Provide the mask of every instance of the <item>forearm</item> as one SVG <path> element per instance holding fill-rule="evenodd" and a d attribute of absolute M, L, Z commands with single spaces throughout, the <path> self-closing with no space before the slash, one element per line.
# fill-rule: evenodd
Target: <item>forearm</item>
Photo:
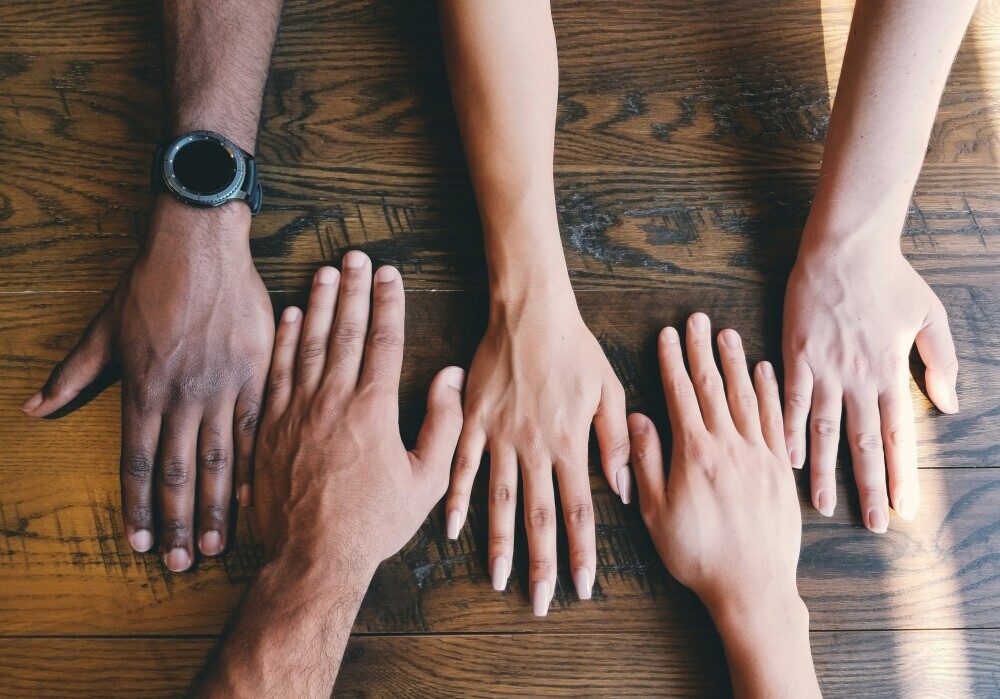
<path fill-rule="evenodd" d="M 164 23 L 170 114 L 170 134 L 175 135 L 198 129 L 220 132 L 246 151 L 253 154 L 260 114 L 263 92 L 281 11 L 282 0 L 254 0 L 250 3 L 233 0 L 164 0 Z"/>
<path fill-rule="evenodd" d="M 783 594 L 775 593 L 772 598 L 748 604 L 730 601 L 709 607 L 723 641 L 735 695 L 741 699 L 762 698 L 778 698 L 801 699 L 820 696 L 809 644 L 808 611 L 796 593 Z"/>
<path fill-rule="evenodd" d="M 570 291 L 557 220 L 553 179 L 554 134 L 558 94 L 558 69 L 555 38 L 548 0 L 513 0 L 502 2 L 468 2 L 464 0 L 440 0 L 441 23 L 453 99 L 481 218 L 493 297 L 528 288 L 557 288 Z"/>
<path fill-rule="evenodd" d="M 372 575 L 368 570 L 352 570 L 348 567 L 276 561 L 265 566 L 249 590 L 239 612 L 238 620 L 193 695 L 200 697 L 227 696 L 234 697 L 283 696 L 312 697 L 330 697 L 352 626 Z"/>
<path fill-rule="evenodd" d="M 857 242 L 861 247 L 888 251 L 898 249 L 898 236 L 921 167 L 940 96 L 976 2 L 969 0 L 942 3 L 935 0 L 858 1 L 828 131 L 820 180 L 802 245 L 823 245 L 835 250 Z"/>

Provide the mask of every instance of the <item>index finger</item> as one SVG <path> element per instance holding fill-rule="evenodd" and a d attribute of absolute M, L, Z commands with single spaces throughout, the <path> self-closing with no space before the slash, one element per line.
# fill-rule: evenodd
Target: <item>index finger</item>
<path fill-rule="evenodd" d="M 659 335 L 658 351 L 661 375 L 672 431 L 676 434 L 703 431 L 705 427 L 691 380 L 685 367 L 678 333 L 674 327 L 665 327 Z"/>

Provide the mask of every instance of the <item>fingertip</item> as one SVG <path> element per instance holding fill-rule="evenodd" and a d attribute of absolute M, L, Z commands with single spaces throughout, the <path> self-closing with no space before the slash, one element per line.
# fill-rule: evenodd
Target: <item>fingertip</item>
<path fill-rule="evenodd" d="M 704 312 L 694 312 L 689 318 L 689 323 L 692 329 L 701 332 L 709 330 L 711 325 L 710 319 Z"/>
<path fill-rule="evenodd" d="M 765 360 L 758 363 L 755 369 L 761 379 L 765 381 L 775 381 L 776 378 L 773 366 L 770 362 Z"/>
<path fill-rule="evenodd" d="M 441 371 L 444 373 L 446 384 L 450 387 L 460 392 L 461 392 L 464 386 L 465 378 L 465 372 L 461 367 L 451 366 Z"/>
<path fill-rule="evenodd" d="M 671 345 L 679 344 L 679 335 L 676 329 L 671 326 L 667 326 L 660 331 L 659 340 L 662 344 Z"/>
<path fill-rule="evenodd" d="M 401 277 L 397 269 L 389 265 L 385 265 L 378 269 L 375 275 L 375 282 L 378 284 L 389 284 L 401 280 Z"/>
<path fill-rule="evenodd" d="M 718 336 L 718 343 L 727 347 L 730 349 L 739 349 L 741 345 L 741 339 L 738 333 L 732 329 L 728 328 L 721 331 Z"/>
<path fill-rule="evenodd" d="M 287 324 L 295 323 L 302 316 L 300 309 L 294 306 L 288 306 L 283 312 L 281 318 L 281 322 Z"/>
<path fill-rule="evenodd" d="M 333 266 L 324 266 L 319 268 L 314 276 L 315 283 L 321 285 L 333 285 L 338 281 L 339 273 Z"/>
<path fill-rule="evenodd" d="M 149 530 L 141 529 L 132 533 L 129 538 L 129 542 L 134 551 L 138 553 L 144 553 L 150 550 L 153 545 L 153 538 L 152 534 Z"/>
<path fill-rule="evenodd" d="M 248 507 L 252 505 L 252 487 L 248 484 L 243 484 L 239 486 L 237 493 L 237 500 L 241 506 Z"/>
<path fill-rule="evenodd" d="M 366 254 L 359 250 L 351 250 L 343 257 L 343 265 L 345 268 L 355 270 L 363 268 L 369 259 Z"/>
<path fill-rule="evenodd" d="M 37 409 L 41 405 L 44 400 L 44 396 L 43 391 L 39 390 L 25 401 L 21 406 L 21 410 L 26 413 L 30 413 Z"/>

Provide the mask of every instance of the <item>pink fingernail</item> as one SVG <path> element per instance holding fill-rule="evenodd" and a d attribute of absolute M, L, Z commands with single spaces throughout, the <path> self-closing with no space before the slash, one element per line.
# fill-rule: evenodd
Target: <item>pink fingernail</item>
<path fill-rule="evenodd" d="M 243 484 L 238 488 L 237 495 L 237 499 L 241 506 L 247 507 L 251 505 L 252 501 L 252 495 L 251 486 L 248 484 Z"/>
<path fill-rule="evenodd" d="M 791 464 L 794 468 L 802 468 L 804 460 L 802 450 L 798 448 L 792 448 L 789 453 L 789 456 Z"/>
<path fill-rule="evenodd" d="M 376 283 L 391 283 L 399 278 L 399 273 L 393 266 L 382 266 L 377 272 L 375 276 Z"/>
<path fill-rule="evenodd" d="M 461 391 L 464 385 L 465 373 L 460 367 L 453 367 L 448 370 L 446 377 L 447 384 L 451 387 L 459 391 Z"/>
<path fill-rule="evenodd" d="M 447 537 L 452 540 L 457 540 L 462 526 L 462 514 L 460 510 L 456 509 L 451 509 L 447 515 L 447 526 L 446 524 Z"/>
<path fill-rule="evenodd" d="M 700 332 L 707 331 L 710 327 L 710 319 L 703 313 L 699 312 L 691 315 L 691 324 L 693 329 Z"/>
<path fill-rule="evenodd" d="M 294 307 L 289 307 L 284 310 L 282 318 L 285 323 L 292 323 L 296 321 L 299 317 L 300 312 L 298 308 Z"/>
<path fill-rule="evenodd" d="M 533 611 L 535 616 L 543 617 L 547 615 L 551 599 L 550 598 L 549 585 L 547 581 L 536 581 L 532 586 L 532 597 Z"/>
<path fill-rule="evenodd" d="M 506 556 L 499 555 L 494 557 L 491 563 L 491 580 L 494 591 L 505 591 L 509 575 L 509 565 Z"/>
<path fill-rule="evenodd" d="M 819 490 L 816 495 L 817 509 L 823 516 L 830 517 L 834 514 L 835 502 L 833 495 L 828 490 Z"/>
<path fill-rule="evenodd" d="M 675 328 L 668 326 L 663 329 L 661 335 L 664 341 L 669 344 L 677 344 L 679 341 L 679 336 L 677 331 Z"/>
<path fill-rule="evenodd" d="M 575 570 L 573 575 L 574 583 L 578 596 L 582 600 L 587 600 L 591 598 L 592 592 L 592 577 L 589 569 L 585 567 L 580 567 Z"/>
<path fill-rule="evenodd" d="M 147 530 L 137 530 L 129 538 L 130 544 L 134 551 L 141 553 L 147 552 L 153 546 L 153 538 L 151 532 Z"/>
<path fill-rule="evenodd" d="M 164 561 L 168 569 L 174 572 L 184 572 L 191 566 L 191 559 L 186 549 L 182 548 L 174 548 L 164 556 Z"/>
<path fill-rule="evenodd" d="M 349 269 L 359 269 L 364 266 L 367 257 L 364 253 L 355 250 L 347 253 L 343 259 L 343 266 Z"/>
<path fill-rule="evenodd" d="M 335 269 L 331 267 L 323 267 L 317 272 L 316 279 L 317 283 L 324 285 L 331 285 L 336 281 L 337 273 Z"/>
<path fill-rule="evenodd" d="M 25 412 L 30 412 L 36 409 L 43 401 L 44 397 L 42 392 L 38 391 L 24 402 L 21 409 Z"/>
<path fill-rule="evenodd" d="M 199 548 L 202 553 L 208 556 L 213 556 L 221 553 L 223 549 L 221 533 L 212 529 L 203 533 L 200 538 L 199 544 Z"/>
<path fill-rule="evenodd" d="M 618 489 L 618 493 L 624 505 L 630 504 L 631 494 L 631 478 L 629 468 L 623 465 L 616 473 L 616 484 Z"/>
<path fill-rule="evenodd" d="M 760 364 L 761 369 L 761 373 L 764 378 L 769 380 L 774 378 L 774 372 L 773 367 L 770 362 L 762 361 Z"/>
<path fill-rule="evenodd" d="M 888 525 L 888 520 L 887 513 L 881 508 L 876 508 L 869 511 L 868 516 L 868 525 L 870 530 L 875 533 L 883 533 L 887 531 Z"/>
<path fill-rule="evenodd" d="M 726 346 L 732 349 L 736 349 L 740 347 L 740 338 L 737 332 L 731 329 L 725 329 L 722 334 L 722 339 Z"/>

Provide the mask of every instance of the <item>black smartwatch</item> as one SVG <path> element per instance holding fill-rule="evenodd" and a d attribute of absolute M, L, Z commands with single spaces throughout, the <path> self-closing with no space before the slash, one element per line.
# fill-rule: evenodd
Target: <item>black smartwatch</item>
<path fill-rule="evenodd" d="M 254 158 L 222 135 L 209 131 L 193 131 L 158 146 L 153 160 L 151 182 L 153 192 L 167 192 L 186 204 L 202 207 L 218 207 L 232 200 L 241 200 L 247 203 L 253 216 L 260 212 L 262 195 Z"/>

